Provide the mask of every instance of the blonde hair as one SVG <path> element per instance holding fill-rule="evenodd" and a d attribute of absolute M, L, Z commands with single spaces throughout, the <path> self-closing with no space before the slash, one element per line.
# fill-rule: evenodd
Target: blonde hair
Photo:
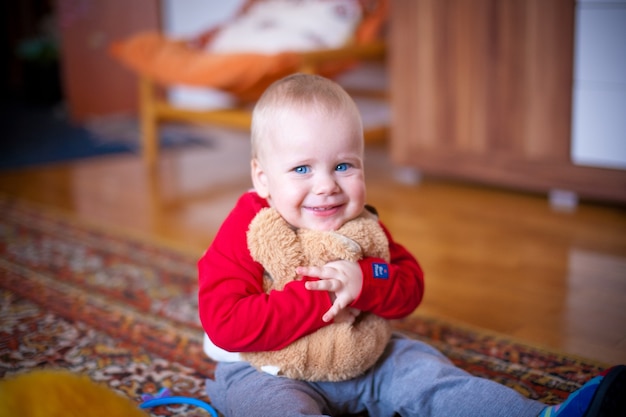
<path fill-rule="evenodd" d="M 363 136 L 362 122 L 359 110 L 353 100 L 341 86 L 326 78 L 316 75 L 296 73 L 279 80 L 268 87 L 256 104 L 252 113 L 251 138 L 252 158 L 257 158 L 259 148 L 263 142 L 277 127 L 278 116 L 286 109 L 308 109 L 312 107 L 326 114 L 335 114 L 339 112 L 350 112 L 358 125 L 359 135 Z"/>

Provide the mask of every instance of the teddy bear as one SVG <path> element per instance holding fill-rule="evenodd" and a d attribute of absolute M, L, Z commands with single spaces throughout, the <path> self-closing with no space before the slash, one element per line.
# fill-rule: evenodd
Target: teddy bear
<path fill-rule="evenodd" d="M 377 257 L 389 262 L 390 258 L 388 240 L 375 215 L 366 209 L 359 217 L 348 222 L 336 231 L 320 231 L 304 229 L 294 230 L 274 208 L 264 208 L 255 217 L 248 228 L 247 241 L 252 258 L 264 267 L 264 290 L 268 293 L 273 290 L 281 290 L 287 283 L 301 278 L 295 273 L 298 266 L 322 266 L 331 261 L 338 260 L 356 261 L 365 257 Z M 242 353 L 243 358 L 259 370 L 290 378 L 311 381 L 340 381 L 355 377 L 363 373 L 373 365 L 383 352 L 391 336 L 391 327 L 388 321 L 372 313 L 360 312 L 353 323 L 333 323 L 297 340 L 281 350 Z"/>

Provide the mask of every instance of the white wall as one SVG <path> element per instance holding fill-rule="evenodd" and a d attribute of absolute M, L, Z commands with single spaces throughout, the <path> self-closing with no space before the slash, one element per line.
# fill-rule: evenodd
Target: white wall
<path fill-rule="evenodd" d="M 580 0 L 577 4 L 575 34 L 575 47 L 572 140 L 571 156 L 574 163 L 580 165 L 626 169 L 626 0 L 601 1 L 597 0 Z"/>
<path fill-rule="evenodd" d="M 240 8 L 244 0 L 161 0 L 163 15 L 163 27 L 166 34 L 173 37 L 188 38 L 193 37 L 225 21 L 234 15 Z M 232 99 L 229 95 L 212 89 L 204 88 L 193 88 L 180 86 L 168 89 L 168 98 L 174 105 L 190 108 L 206 108 L 227 107 L 231 105 Z"/>
<path fill-rule="evenodd" d="M 192 37 L 223 22 L 235 14 L 243 2 L 243 0 L 231 0 L 227 1 L 219 0 L 162 0 L 163 20 L 163 26 L 166 33 L 172 36 L 183 37 Z"/>

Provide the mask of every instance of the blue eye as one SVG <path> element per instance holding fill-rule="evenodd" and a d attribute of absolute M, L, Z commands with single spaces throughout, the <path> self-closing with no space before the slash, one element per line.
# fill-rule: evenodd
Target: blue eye
<path fill-rule="evenodd" d="M 335 169 L 337 171 L 347 171 L 350 166 L 348 163 L 341 163 L 337 165 Z"/>
<path fill-rule="evenodd" d="M 307 166 L 299 166 L 295 168 L 294 167 L 294 172 L 298 173 L 299 174 L 305 174 L 310 172 L 310 168 Z"/>

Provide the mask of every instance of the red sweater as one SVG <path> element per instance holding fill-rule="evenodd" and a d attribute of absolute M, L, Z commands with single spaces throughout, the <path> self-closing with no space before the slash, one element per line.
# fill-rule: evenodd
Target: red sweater
<path fill-rule="evenodd" d="M 248 192 L 241 196 L 235 207 L 224 222 L 210 247 L 198 262 L 199 276 L 199 314 L 203 327 L 213 343 L 223 349 L 233 352 L 264 351 L 281 349 L 299 338 L 329 324 L 322 321 L 322 315 L 332 306 L 328 292 L 306 290 L 303 282 L 312 278 L 291 282 L 281 291 L 264 292 L 262 287 L 263 267 L 252 259 L 247 246 L 246 235 L 251 219 L 269 203 L 254 192 Z M 385 262 L 381 259 L 369 258 L 359 261 L 363 274 L 363 289 L 351 306 L 358 309 L 371 312 L 388 319 L 401 318 L 411 313 L 422 300 L 424 287 L 422 270 L 415 258 L 402 246 L 394 242 L 387 229 L 383 226 L 390 245 L 391 261 L 388 266 L 388 278 L 375 278 L 372 264 Z"/>

